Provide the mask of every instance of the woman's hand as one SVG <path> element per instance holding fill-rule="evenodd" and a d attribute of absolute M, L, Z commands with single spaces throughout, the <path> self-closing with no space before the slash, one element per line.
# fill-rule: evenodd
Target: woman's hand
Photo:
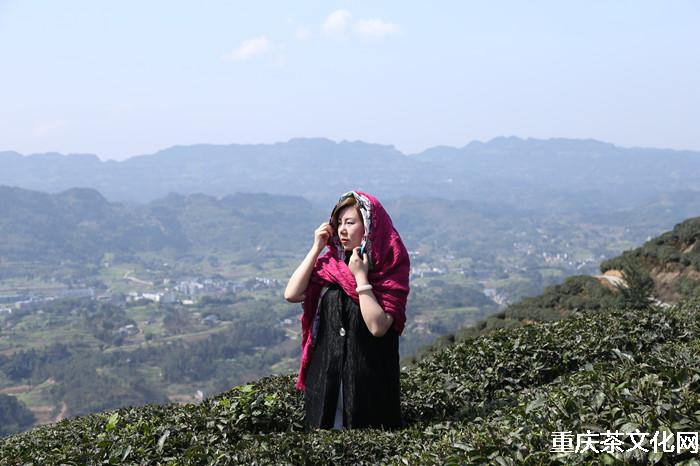
<path fill-rule="evenodd" d="M 324 222 L 315 230 L 314 235 L 314 243 L 313 248 L 319 252 L 328 245 L 329 241 L 333 234 L 333 229 L 329 222 Z"/>
<path fill-rule="evenodd" d="M 367 273 L 368 274 L 369 261 L 367 252 L 365 252 L 361 258 L 359 254 L 361 247 L 357 247 L 353 249 L 353 253 L 349 260 L 348 267 L 355 277 L 358 284 L 364 284 L 368 283 Z"/>

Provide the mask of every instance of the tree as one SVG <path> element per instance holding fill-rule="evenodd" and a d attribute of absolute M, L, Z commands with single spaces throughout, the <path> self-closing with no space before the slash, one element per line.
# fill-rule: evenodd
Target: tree
<path fill-rule="evenodd" d="M 640 310 L 651 308 L 654 302 L 653 294 L 654 288 L 654 283 L 650 276 L 644 271 L 639 263 L 629 258 L 623 261 L 622 274 L 626 284 L 615 285 L 620 292 L 619 299 L 620 306 L 627 309 Z"/>
<path fill-rule="evenodd" d="M 12 396 L 3 394 L 0 394 L 0 437 L 25 430 L 33 425 L 36 420 L 34 414 L 22 403 Z"/>

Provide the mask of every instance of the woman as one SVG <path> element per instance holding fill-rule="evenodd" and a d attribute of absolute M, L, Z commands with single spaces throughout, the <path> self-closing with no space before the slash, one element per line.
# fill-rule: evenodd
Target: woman
<path fill-rule="evenodd" d="M 313 247 L 290 278 L 284 297 L 291 302 L 303 302 L 302 327 L 302 355 L 297 387 L 305 391 L 306 424 L 310 428 L 356 428 L 361 427 L 394 428 L 401 426 L 398 338 L 404 327 L 410 265 L 408 253 L 388 214 L 374 196 L 360 191 L 351 191 L 342 195 L 333 210 L 329 222 L 321 224 L 315 232 Z M 318 257 L 327 245 L 329 251 Z"/>

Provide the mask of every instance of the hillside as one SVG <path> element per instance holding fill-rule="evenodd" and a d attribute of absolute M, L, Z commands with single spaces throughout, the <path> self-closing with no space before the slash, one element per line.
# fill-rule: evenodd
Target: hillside
<path fill-rule="evenodd" d="M 98 261 L 107 253 L 122 255 L 174 252 L 180 255 L 253 250 L 262 244 L 267 244 L 266 251 L 274 252 L 303 247 L 302 233 L 312 227 L 307 219 L 323 215 L 302 198 L 277 195 L 236 193 L 220 198 L 202 195 L 185 196 L 172 194 L 146 205 L 137 206 L 107 201 L 97 190 L 86 188 L 75 188 L 52 194 L 5 186 L 0 186 L 0 234 L 4 239 L 0 246 L 0 256 L 6 260 L 47 262 L 74 261 L 85 263 Z M 288 234 L 277 235 L 268 228 L 272 222 Z"/>
<path fill-rule="evenodd" d="M 87 188 L 75 188 L 53 194 L 0 185 L 0 279 L 17 278 L 16 288 L 22 288 L 25 281 L 37 281 L 29 286 L 50 288 L 58 283 L 81 287 L 80 278 L 90 282 L 90 286 L 106 289 L 113 284 L 104 282 L 104 265 L 122 265 L 124 269 L 143 275 L 152 274 L 151 281 L 192 273 L 230 276 L 233 269 L 251 266 L 285 276 L 290 263 L 300 260 L 303 250 L 308 247 L 310 233 L 328 214 L 329 208 L 318 208 L 301 196 L 239 193 L 218 197 L 201 194 L 184 195 L 174 194 L 140 205 L 108 201 L 100 192 Z M 532 211 L 494 202 L 480 202 L 408 195 L 384 201 L 408 248 L 413 252 L 412 263 L 420 267 L 462 270 L 480 283 L 515 301 L 518 297 L 538 294 L 544 287 L 574 273 L 592 273 L 602 257 L 614 257 L 624 249 L 637 244 L 696 212 L 692 207 L 693 192 L 679 198 L 669 198 L 662 204 L 647 204 L 640 208 L 590 216 L 577 212 Z"/>
<path fill-rule="evenodd" d="M 638 280 L 649 281 L 649 299 L 668 304 L 690 299 L 700 299 L 700 220 L 700 216 L 686 220 L 674 226 L 673 230 L 645 242 L 643 246 L 625 251 L 620 255 L 600 263 L 600 270 L 603 274 L 624 279 L 626 273 L 636 272 Z M 594 311 L 614 307 L 626 307 L 626 296 L 621 295 L 614 281 L 604 280 L 605 276 L 576 275 L 566 278 L 563 283 L 547 287 L 540 295 L 524 298 L 517 302 L 509 305 L 503 310 L 453 333 L 443 335 L 430 345 L 423 346 L 413 358 L 408 358 L 408 362 L 414 361 L 424 355 L 456 342 L 482 335 L 488 334 L 496 329 L 522 326 L 534 322 L 556 321 L 566 318 L 577 311 Z"/>
<path fill-rule="evenodd" d="M 663 301 L 674 302 L 687 297 L 700 296 L 700 217 L 695 217 L 678 224 L 670 231 L 648 241 L 640 247 L 625 252 L 620 256 L 601 263 L 601 272 L 622 268 L 624 261 L 630 260 L 640 264 L 647 272 L 654 281 L 656 293 Z"/>
<path fill-rule="evenodd" d="M 692 301 L 666 310 L 578 312 L 566 320 L 497 331 L 490 335 L 454 345 L 426 357 L 415 366 L 402 371 L 402 407 L 407 426 L 394 432 L 368 430 L 303 432 L 303 396 L 293 388 L 293 376 L 269 377 L 238 387 L 198 405 L 170 405 L 129 408 L 72 419 L 0 440 L 0 464 L 72 464 L 277 464 L 284 463 L 307 464 L 446 463 L 551 464 L 597 464 L 601 462 L 689 462 L 694 454 L 650 451 L 562 453 L 550 452 L 553 432 L 568 431 L 575 433 L 615 431 L 624 432 L 693 431 L 700 425 L 700 302 Z M 621 450 L 632 448 L 628 438 L 623 438 Z"/>

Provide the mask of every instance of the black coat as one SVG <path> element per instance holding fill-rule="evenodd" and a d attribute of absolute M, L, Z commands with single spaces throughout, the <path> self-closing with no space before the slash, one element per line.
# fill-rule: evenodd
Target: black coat
<path fill-rule="evenodd" d="M 308 428 L 333 428 L 341 379 L 343 387 L 343 427 L 348 428 L 374 427 L 379 428 L 397 428 L 402 426 L 400 398 L 399 336 L 392 326 L 382 337 L 376 337 L 371 334 L 365 323 L 358 305 L 336 284 L 331 284 L 321 299 L 320 314 L 316 339 L 307 376 L 305 395 L 306 424 Z"/>

